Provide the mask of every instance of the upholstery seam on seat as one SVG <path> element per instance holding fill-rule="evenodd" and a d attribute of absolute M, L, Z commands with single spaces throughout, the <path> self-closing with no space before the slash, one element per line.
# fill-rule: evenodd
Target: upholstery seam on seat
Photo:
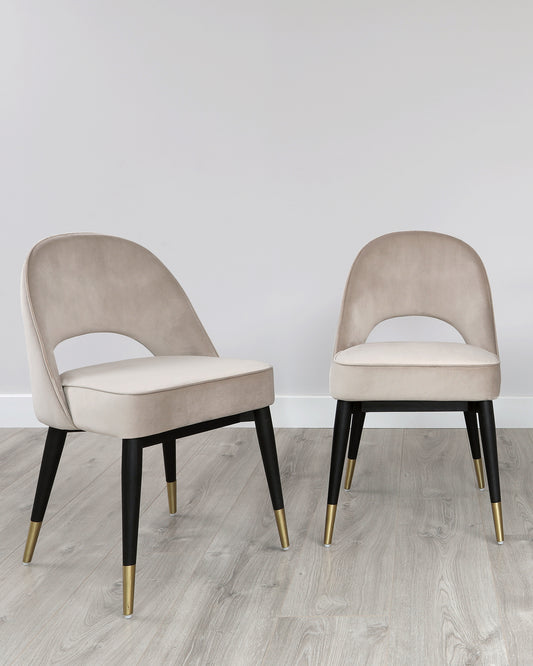
<path fill-rule="evenodd" d="M 179 386 L 136 393 L 126 393 L 107 390 L 74 384 L 63 385 L 63 388 L 76 388 L 114 395 L 131 397 L 136 396 L 151 395 L 183 389 L 196 386 L 246 377 L 260 374 L 272 368 L 272 366 L 265 369 L 236 375 L 228 377 L 223 377 L 210 380 L 199 381 Z"/>
<path fill-rule="evenodd" d="M 458 364 L 442 364 L 438 365 L 434 364 L 418 364 L 414 363 L 406 364 L 389 364 L 367 363 L 369 364 L 361 363 L 344 363 L 334 360 L 333 362 L 340 366 L 347 367 L 370 368 L 382 367 L 385 368 L 429 368 L 433 369 L 438 368 L 447 368 L 452 369 L 456 368 L 465 369 L 477 369 L 497 367 L 501 365 L 499 361 L 496 363 L 489 363 L 476 365 L 470 364 L 466 364 L 462 365 Z"/>

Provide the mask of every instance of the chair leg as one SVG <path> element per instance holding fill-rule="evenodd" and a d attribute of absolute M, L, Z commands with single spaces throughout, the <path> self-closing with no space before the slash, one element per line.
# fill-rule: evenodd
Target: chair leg
<path fill-rule="evenodd" d="M 50 427 L 47 434 L 42 459 L 33 506 L 29 531 L 23 557 L 23 563 L 28 564 L 31 562 L 36 544 L 51 492 L 62 453 L 67 433 L 65 430 L 60 430 Z"/>
<path fill-rule="evenodd" d="M 469 403 L 469 410 L 464 412 L 464 416 L 473 460 L 479 489 L 483 490 L 485 486 L 482 463 L 481 456 L 481 452 L 478 428 L 477 414 L 475 408 L 471 408 Z"/>
<path fill-rule="evenodd" d="M 324 539 L 324 546 L 330 546 L 331 544 L 334 524 L 341 482 L 342 478 L 342 474 L 348 441 L 348 437 L 352 412 L 352 405 L 350 402 L 339 400 L 337 404 L 333 434 L 327 510 Z"/>
<path fill-rule="evenodd" d="M 352 482 L 356 461 L 361 438 L 365 419 L 365 412 L 362 411 L 361 407 L 361 403 L 353 403 L 353 412 L 348 451 L 347 467 L 344 488 L 346 490 L 350 490 Z"/>
<path fill-rule="evenodd" d="M 169 513 L 173 516 L 177 515 L 177 495 L 176 472 L 176 439 L 168 439 L 162 443 L 167 490 L 169 509 Z"/>
<path fill-rule="evenodd" d="M 500 484 L 499 477 L 496 433 L 492 401 L 483 401 L 478 403 L 480 428 L 484 455 L 487 479 L 488 484 L 496 535 L 496 539 L 499 544 L 503 544 L 504 538 L 501 505 Z"/>
<path fill-rule="evenodd" d="M 122 447 L 122 526 L 123 548 L 123 615 L 130 618 L 133 612 L 136 561 L 139 521 L 142 471 L 142 444 L 140 440 L 134 439 L 124 439 Z"/>
<path fill-rule="evenodd" d="M 285 515 L 284 505 L 275 439 L 269 406 L 255 411 L 254 412 L 254 417 L 257 435 L 262 458 L 280 539 L 282 549 L 286 551 L 289 547 L 289 541 Z"/>

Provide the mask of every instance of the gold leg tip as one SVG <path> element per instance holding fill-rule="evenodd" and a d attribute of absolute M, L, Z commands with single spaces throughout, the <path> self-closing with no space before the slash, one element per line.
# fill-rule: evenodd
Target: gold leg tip
<path fill-rule="evenodd" d="M 504 539 L 503 524 L 502 517 L 501 502 L 492 503 L 492 510 L 496 536 L 496 540 L 499 545 L 503 544 Z"/>
<path fill-rule="evenodd" d="M 173 516 L 177 514 L 177 481 L 167 482 L 167 492 L 169 508 L 169 513 Z"/>
<path fill-rule="evenodd" d="M 332 542 L 332 537 L 335 519 L 337 506 L 338 505 L 328 504 L 327 507 L 326 521 L 324 537 L 324 546 L 330 546 Z"/>
<path fill-rule="evenodd" d="M 483 470 L 482 462 L 481 458 L 477 459 L 473 459 L 478 486 L 479 490 L 484 490 L 485 486 Z"/>
<path fill-rule="evenodd" d="M 127 565 L 123 567 L 123 616 L 127 618 L 131 617 L 133 613 L 134 599 L 135 575 L 135 565 Z"/>
<path fill-rule="evenodd" d="M 283 509 L 274 510 L 276 522 L 278 529 L 280 540 L 282 550 L 287 550 L 289 547 L 289 540 L 284 507 Z"/>
<path fill-rule="evenodd" d="M 351 487 L 356 461 L 357 460 L 348 458 L 348 461 L 345 482 L 344 489 L 348 491 Z"/>
<path fill-rule="evenodd" d="M 32 560 L 36 544 L 39 534 L 41 528 L 42 522 L 38 522 L 30 521 L 30 525 L 23 557 L 23 564 L 29 564 Z"/>

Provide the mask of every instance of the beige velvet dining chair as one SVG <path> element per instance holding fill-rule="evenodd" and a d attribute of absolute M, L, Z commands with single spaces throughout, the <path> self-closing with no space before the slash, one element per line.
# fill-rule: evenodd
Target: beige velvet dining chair
<path fill-rule="evenodd" d="M 30 251 L 22 273 L 22 307 L 34 406 L 37 418 L 48 427 L 23 562 L 31 562 L 68 431 L 84 431 L 114 436 L 122 441 L 123 614 L 129 618 L 133 609 L 141 487 L 143 448 L 162 443 L 170 513 L 177 514 L 176 475 L 176 439 L 240 422 L 254 421 L 282 547 L 287 550 L 289 544 L 273 427 L 269 407 L 274 402 L 273 367 L 258 361 L 220 358 L 184 292 L 170 272 L 150 251 L 133 242 L 112 236 L 81 233 L 51 237 L 40 242 Z M 96 332 L 120 333 L 142 343 L 154 356 L 128 359 L 69 370 L 59 375 L 53 350 L 65 339 Z"/>
<path fill-rule="evenodd" d="M 373 240 L 361 250 L 352 267 L 345 289 L 330 376 L 330 393 L 337 401 L 333 437 L 324 541 L 326 546 L 331 545 L 346 450 L 348 455 L 345 489 L 350 490 L 366 413 L 390 411 L 463 411 L 479 488 L 485 488 L 478 428 L 478 417 L 497 542 L 504 543 L 495 424 L 492 401 L 500 394 L 500 368 L 490 288 L 482 261 L 471 247 L 457 238 L 435 232 L 409 231 L 389 234 Z M 377 324 L 388 319 L 411 315 L 437 318 L 452 325 L 463 336 L 464 342 L 366 342 L 369 334 Z"/>

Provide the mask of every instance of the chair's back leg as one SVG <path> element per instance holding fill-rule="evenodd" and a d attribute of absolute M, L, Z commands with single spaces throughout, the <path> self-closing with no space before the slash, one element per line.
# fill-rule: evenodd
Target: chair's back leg
<path fill-rule="evenodd" d="M 503 524 L 502 519 L 500 487 L 496 433 L 492 401 L 483 401 L 478 403 L 480 429 L 484 455 L 486 472 L 491 502 L 497 542 L 501 544 L 504 540 Z"/>
<path fill-rule="evenodd" d="M 167 485 L 167 491 L 170 515 L 177 515 L 177 495 L 176 472 L 176 440 L 172 438 L 165 440 L 162 444 L 164 461 L 165 473 Z"/>
<path fill-rule="evenodd" d="M 283 496 L 275 440 L 270 411 L 269 407 L 265 407 L 254 411 L 254 418 L 259 445 L 268 486 L 274 511 L 280 539 L 281 545 L 284 550 L 289 549 L 289 541 L 285 515 Z"/>
<path fill-rule="evenodd" d="M 347 470 L 346 471 L 345 484 L 344 486 L 345 490 L 350 490 L 351 486 L 359 447 L 365 420 L 365 412 L 362 412 L 361 403 L 353 403 L 352 408 L 353 413 L 348 450 Z"/>
<path fill-rule="evenodd" d="M 477 414 L 475 409 L 469 402 L 469 410 L 464 412 L 464 416 L 473 460 L 478 484 L 479 489 L 483 490 L 485 486 L 481 456 L 481 452 L 478 428 Z"/>
<path fill-rule="evenodd" d="M 23 563 L 28 564 L 31 562 L 37 540 L 44 517 L 54 481 L 63 450 L 67 432 L 50 427 L 47 433 L 31 516 L 31 520 L 25 549 L 23 557 Z"/>
<path fill-rule="evenodd" d="M 330 546 L 331 544 L 336 511 L 342 478 L 342 474 L 348 441 L 348 438 L 352 413 L 352 403 L 338 399 L 337 403 L 333 434 L 328 495 L 328 501 L 324 539 L 324 546 Z"/>
<path fill-rule="evenodd" d="M 124 439 L 122 447 L 122 527 L 123 549 L 123 612 L 125 617 L 131 617 L 133 610 L 135 579 L 135 570 L 137 550 L 141 490 L 142 468 L 142 442 L 137 439 Z"/>

